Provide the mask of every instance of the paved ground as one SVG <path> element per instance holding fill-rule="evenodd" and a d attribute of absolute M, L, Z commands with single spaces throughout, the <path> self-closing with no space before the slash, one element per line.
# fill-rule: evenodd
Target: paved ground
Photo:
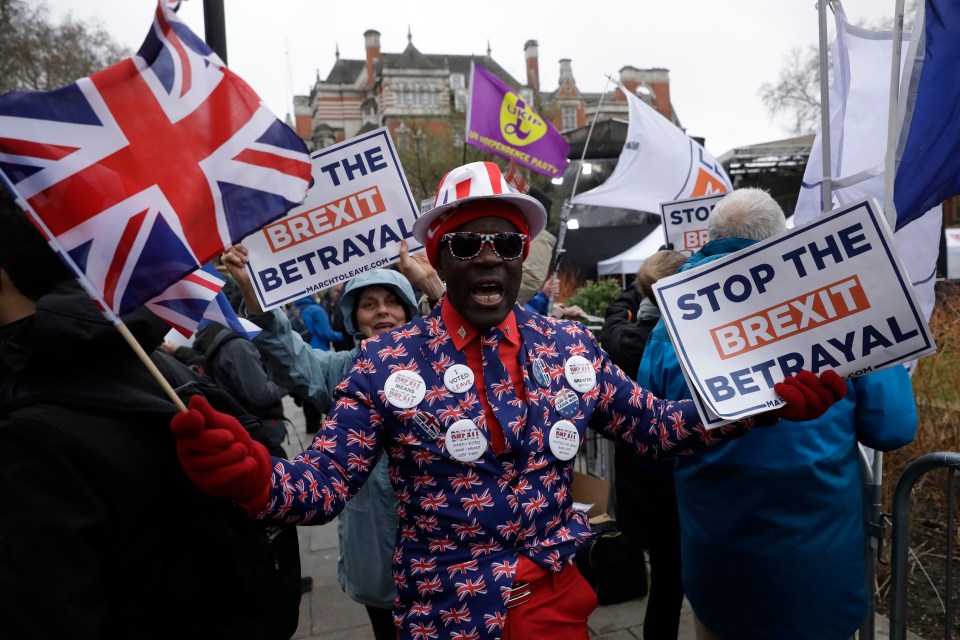
<path fill-rule="evenodd" d="M 303 574 L 312 576 L 314 581 L 313 590 L 303 596 L 300 609 L 300 622 L 294 640 L 369 640 L 372 636 L 364 607 L 350 600 L 342 591 L 336 579 L 338 549 L 336 521 L 324 526 L 299 528 L 302 568 Z M 642 624 L 646 603 L 646 598 L 615 605 L 598 607 L 588 621 L 592 640 L 642 640 Z M 294 454 L 304 449 L 310 439 L 304 432 L 302 411 L 286 398 L 285 403 L 286 416 L 293 421 L 287 449 Z M 691 609 L 685 600 L 682 613 L 678 640 L 695 640 Z M 878 617 L 876 625 L 876 640 L 886 640 L 889 622 Z M 919 639 L 911 634 L 913 640 Z"/>

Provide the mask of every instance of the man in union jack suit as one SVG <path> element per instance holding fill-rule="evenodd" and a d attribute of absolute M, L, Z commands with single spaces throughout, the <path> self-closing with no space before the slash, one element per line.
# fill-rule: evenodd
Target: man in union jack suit
<path fill-rule="evenodd" d="M 592 536 L 586 516 L 572 507 L 573 460 L 588 426 L 648 457 L 670 457 L 704 448 L 746 433 L 755 423 L 749 419 L 709 433 L 702 425 L 692 402 L 657 399 L 625 376 L 581 325 L 532 314 L 515 303 L 529 240 L 545 228 L 546 214 L 541 204 L 531 197 L 510 192 L 496 164 L 479 161 L 451 171 L 442 180 L 433 209 L 418 220 L 412 230 L 448 287 L 431 314 L 364 342 L 350 372 L 334 392 L 334 406 L 309 449 L 290 460 L 272 458 L 229 417 L 211 410 L 199 396 L 171 422 L 182 464 L 195 483 L 209 493 L 230 497 L 255 517 L 302 524 L 321 524 L 333 519 L 362 484 L 382 453 L 389 456 L 390 478 L 398 498 L 399 527 L 392 569 L 398 592 L 393 615 L 401 639 L 534 638 L 541 633 L 564 639 L 588 640 L 587 618 L 596 605 L 595 596 L 570 559 Z M 802 372 L 775 387 L 788 404 L 771 418 L 811 419 L 820 415 L 847 390 L 837 374 Z"/>

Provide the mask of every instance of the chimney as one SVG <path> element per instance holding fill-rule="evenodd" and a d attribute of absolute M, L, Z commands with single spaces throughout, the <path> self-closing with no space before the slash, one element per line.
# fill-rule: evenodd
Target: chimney
<path fill-rule="evenodd" d="M 669 120 L 673 121 L 674 119 L 670 97 L 670 87 L 669 70 L 662 68 L 653 68 L 638 71 L 640 82 L 648 86 L 653 91 L 653 107 L 662 115 Z"/>
<path fill-rule="evenodd" d="M 639 70 L 631 66 L 625 66 L 620 69 L 620 82 L 627 90 L 636 95 L 637 89 L 641 82 Z M 617 102 L 626 102 L 626 97 L 619 91 L 615 93 Z"/>
<path fill-rule="evenodd" d="M 366 62 L 367 82 L 368 86 L 373 85 L 375 80 L 374 75 L 381 56 L 380 47 L 380 32 L 371 29 L 364 33 L 366 53 Z"/>
<path fill-rule="evenodd" d="M 527 84 L 532 90 L 535 96 L 538 96 L 540 92 L 539 79 L 538 52 L 538 42 L 535 40 L 528 40 L 524 46 L 524 51 L 526 64 L 527 80 Z"/>
<path fill-rule="evenodd" d="M 573 76 L 571 59 L 567 58 L 559 59 L 560 68 L 559 73 L 559 85 L 563 86 L 564 80 L 568 81 L 575 86 L 575 80 Z"/>
<path fill-rule="evenodd" d="M 295 129 L 298 135 L 305 141 L 309 141 L 312 135 L 313 126 L 312 119 L 312 114 L 309 96 L 303 95 L 294 95 L 294 115 Z"/>

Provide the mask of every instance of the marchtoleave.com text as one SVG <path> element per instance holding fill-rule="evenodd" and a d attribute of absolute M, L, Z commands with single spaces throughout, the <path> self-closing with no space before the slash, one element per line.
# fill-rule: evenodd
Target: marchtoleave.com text
<path fill-rule="evenodd" d="M 305 292 L 309 293 L 322 290 L 341 282 L 344 282 L 355 276 L 368 271 L 384 266 L 389 262 L 389 258 L 382 258 L 377 261 L 357 267 L 337 276 L 335 276 L 323 281 L 306 287 Z"/>

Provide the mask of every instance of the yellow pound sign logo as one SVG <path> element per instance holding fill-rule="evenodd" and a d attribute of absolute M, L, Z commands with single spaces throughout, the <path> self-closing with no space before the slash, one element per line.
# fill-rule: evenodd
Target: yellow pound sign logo
<path fill-rule="evenodd" d="M 500 114 L 500 132 L 506 142 L 516 147 L 526 146 L 542 138 L 547 132 L 547 125 L 541 117 L 531 110 L 524 100 L 515 93 L 511 92 L 505 95 L 502 102 Z"/>

